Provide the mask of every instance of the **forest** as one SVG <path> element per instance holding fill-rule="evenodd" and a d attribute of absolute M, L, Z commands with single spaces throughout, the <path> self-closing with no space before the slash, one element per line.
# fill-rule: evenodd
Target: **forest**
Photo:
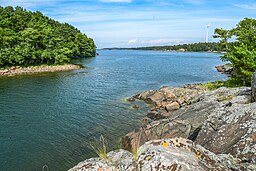
<path fill-rule="evenodd" d="M 220 52 L 225 50 L 225 48 L 218 43 L 214 42 L 209 42 L 211 43 L 200 43 L 182 44 L 178 45 L 160 46 L 155 46 L 145 47 L 127 48 L 104 48 L 109 50 L 114 49 L 132 50 L 149 50 L 166 51 L 178 51 L 182 49 L 185 51 L 191 52 L 195 52 L 212 51 L 216 51 Z"/>
<path fill-rule="evenodd" d="M 67 23 L 61 23 L 50 18 L 38 11 L 34 12 L 28 11 L 19 6 L 14 8 L 10 6 L 6 7 L 0 7 L 0 68 L 17 65 L 22 66 L 49 64 L 58 64 L 69 63 L 72 58 L 78 58 L 91 57 L 95 56 L 96 50 L 96 46 L 93 40 L 71 25 Z"/>

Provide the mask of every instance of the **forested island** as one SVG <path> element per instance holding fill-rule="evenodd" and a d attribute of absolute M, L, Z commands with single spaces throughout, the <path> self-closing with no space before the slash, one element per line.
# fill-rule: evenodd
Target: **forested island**
<path fill-rule="evenodd" d="M 34 12 L 28 11 L 21 7 L 16 7 L 14 8 L 10 6 L 4 7 L 0 7 L 0 68 L 4 69 L 15 66 L 22 66 L 22 67 L 34 65 L 56 65 L 69 63 L 72 58 L 94 57 L 96 53 L 96 46 L 93 40 L 71 25 L 67 23 L 61 23 L 50 18 L 38 11 Z"/>
<path fill-rule="evenodd" d="M 205 52 L 210 51 L 221 52 L 225 50 L 225 48 L 218 42 L 210 42 L 208 43 L 200 43 L 182 44 L 178 45 L 162 46 L 154 46 L 144 47 L 126 48 L 103 48 L 106 50 L 126 50 L 148 50 L 165 51 L 180 51 L 197 52 Z"/>

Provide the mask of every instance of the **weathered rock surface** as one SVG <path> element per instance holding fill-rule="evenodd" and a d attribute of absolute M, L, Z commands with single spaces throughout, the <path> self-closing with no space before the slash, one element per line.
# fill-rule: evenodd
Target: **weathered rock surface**
<path fill-rule="evenodd" d="M 107 154 L 108 156 L 108 160 L 106 160 L 99 158 L 94 158 L 88 159 L 82 162 L 81 162 L 77 165 L 69 170 L 70 171 L 104 171 L 121 170 L 125 170 L 129 171 L 134 170 L 135 167 L 134 166 L 133 155 L 129 152 L 125 150 L 120 150 L 122 149 L 116 151 L 112 151 Z"/>
<path fill-rule="evenodd" d="M 179 88 L 163 87 L 158 91 L 154 90 L 143 92 L 133 97 L 144 101 L 151 105 L 151 111 L 147 116 L 153 120 L 147 125 L 137 129 L 129 133 L 122 139 L 123 147 L 129 151 L 122 150 L 108 153 L 109 160 L 107 161 L 97 158 L 87 160 L 74 167 L 73 170 L 136 170 L 140 171 L 157 170 L 188 170 L 200 171 L 207 170 L 217 171 L 221 170 L 234 171 L 252 171 L 256 170 L 256 102 L 252 102 L 253 89 L 248 87 L 232 88 L 220 88 L 214 91 L 206 91 L 193 85 L 189 85 L 184 88 Z"/>
<path fill-rule="evenodd" d="M 192 141 L 182 138 L 174 138 L 172 139 L 155 140 L 145 143 L 139 150 L 139 157 L 137 163 L 137 170 L 141 171 L 156 170 L 169 170 L 176 171 L 180 170 L 185 171 L 207 171 L 212 170 L 216 171 L 241 170 L 239 171 L 245 170 L 249 170 L 249 165 L 243 165 L 245 166 L 239 164 L 240 160 L 236 159 L 229 155 L 217 155 L 203 148 L 202 146 L 194 144 Z"/>
<path fill-rule="evenodd" d="M 166 139 L 149 141 L 136 150 L 137 154 L 133 155 L 129 152 L 124 150 L 114 151 L 108 153 L 109 158 L 107 162 L 99 158 L 94 158 L 86 160 L 69 170 L 72 171 L 112 171 L 116 170 L 131 171 L 165 171 L 169 170 L 174 171 L 210 171 L 208 170 L 217 171 L 235 171 L 233 170 L 242 171 L 252 171 L 256 168 L 255 165 L 249 164 L 241 164 L 241 160 L 233 157 L 230 155 L 223 154 L 217 155 L 207 150 L 201 146 L 194 143 L 190 140 L 182 138 L 175 138 L 171 139 Z"/>
<path fill-rule="evenodd" d="M 256 115 L 256 103 L 250 103 L 251 99 L 250 93 L 252 89 L 244 87 L 240 88 L 234 88 L 230 89 L 226 88 L 220 88 L 214 91 L 209 91 L 193 93 L 197 95 L 197 100 L 188 106 L 184 106 L 178 110 L 168 112 L 167 118 L 151 122 L 146 126 L 129 133 L 123 139 L 124 148 L 130 151 L 134 151 L 146 142 L 151 140 L 176 137 L 188 138 L 202 145 L 213 152 L 220 154 L 221 153 L 232 154 L 232 155 L 241 159 L 246 162 L 250 162 L 255 163 L 256 145 L 255 136 L 256 138 L 256 123 L 255 119 Z M 141 99 L 150 99 L 155 92 L 152 94 Z M 177 96 L 174 92 L 172 96 L 172 97 Z M 183 92 L 181 89 L 179 92 Z"/>
<path fill-rule="evenodd" d="M 217 66 L 214 67 L 218 70 L 216 71 L 223 73 L 221 74 L 226 74 L 230 76 L 233 75 L 234 75 L 234 71 L 232 65 L 233 64 L 227 64 L 223 65 Z"/>

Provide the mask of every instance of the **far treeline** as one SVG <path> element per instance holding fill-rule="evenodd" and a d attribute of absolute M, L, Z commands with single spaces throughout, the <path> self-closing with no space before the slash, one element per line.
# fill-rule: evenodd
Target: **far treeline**
<path fill-rule="evenodd" d="M 59 22 L 49 18 L 38 11 L 34 12 L 27 11 L 21 7 L 16 7 L 14 8 L 10 6 L 6 7 L 0 7 L 0 68 L 17 65 L 24 66 L 42 64 L 61 64 L 70 62 L 70 58 L 76 58 L 91 57 L 95 56 L 96 48 L 93 39 L 89 38 L 74 27 L 66 23 L 63 24 Z"/>
<path fill-rule="evenodd" d="M 197 52 L 203 52 L 212 51 L 221 52 L 225 50 L 225 49 L 220 43 L 216 42 L 212 42 L 208 43 L 199 43 L 183 44 L 179 45 L 165 46 L 155 46 L 145 47 L 127 48 L 106 48 L 104 49 L 111 50 L 115 49 L 130 50 L 148 50 L 165 51 L 180 51 Z"/>

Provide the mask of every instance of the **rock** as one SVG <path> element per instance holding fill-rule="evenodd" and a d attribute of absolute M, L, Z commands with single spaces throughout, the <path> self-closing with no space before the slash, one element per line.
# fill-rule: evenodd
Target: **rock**
<path fill-rule="evenodd" d="M 230 154 L 247 162 L 252 163 L 256 163 L 256 116 L 256 103 L 245 104 L 235 103 L 230 103 L 233 105 L 226 105 L 224 104 L 212 111 L 203 125 L 197 137 L 195 142 L 203 146 L 213 152 L 217 154 L 223 153 Z"/>
<path fill-rule="evenodd" d="M 147 116 L 149 118 L 153 120 L 157 120 L 166 118 L 168 115 L 169 114 L 163 115 L 166 113 L 164 112 L 152 111 L 148 113 Z"/>
<path fill-rule="evenodd" d="M 137 105 L 133 105 L 132 108 L 135 109 L 139 109 L 139 106 Z"/>
<path fill-rule="evenodd" d="M 256 72 L 255 72 L 252 77 L 251 87 L 252 91 L 252 95 L 251 93 L 252 98 L 252 102 L 255 102 L 256 100 Z"/>
<path fill-rule="evenodd" d="M 127 98 L 127 101 L 130 102 L 134 102 L 135 100 L 135 98 L 134 97 L 131 97 Z"/>
<path fill-rule="evenodd" d="M 175 110 L 179 108 L 181 107 L 179 106 L 185 106 L 188 104 L 198 101 L 198 90 L 193 90 L 185 88 L 184 88 L 163 87 L 158 91 L 154 90 L 150 90 L 136 95 L 134 97 L 147 103 L 153 105 L 152 109 L 153 108 L 165 110 L 168 108 L 170 109 L 168 110 Z"/>
<path fill-rule="evenodd" d="M 223 65 L 217 66 L 214 67 L 218 70 L 216 71 L 223 73 L 221 74 L 234 75 L 234 71 L 232 65 L 233 64 L 227 64 Z"/>
<path fill-rule="evenodd" d="M 165 109 L 168 111 L 176 110 L 180 108 L 180 106 L 178 102 L 174 102 L 165 106 Z"/>
<path fill-rule="evenodd" d="M 146 142 L 152 140 L 158 139 L 179 137 L 188 138 L 216 153 L 229 153 L 241 159 L 255 162 L 255 155 L 252 154 L 255 152 L 256 127 L 255 118 L 256 106 L 255 108 L 256 103 L 250 103 L 250 88 L 246 87 L 241 87 L 239 88 L 220 88 L 214 91 L 207 91 L 200 94 L 198 96 L 199 101 L 171 112 L 167 112 L 165 119 L 154 121 L 143 127 L 127 134 L 123 139 L 123 143 L 126 150 L 133 151 Z"/>
<path fill-rule="evenodd" d="M 137 167 L 139 171 L 158 170 L 166 171 L 169 170 L 176 171 L 180 170 L 187 171 L 204 171 L 213 170 L 218 171 L 239 170 L 243 170 L 247 169 L 239 164 L 239 160 L 227 155 L 222 155 L 218 156 L 203 148 L 202 146 L 194 144 L 192 141 L 186 139 L 180 138 L 173 138 L 175 139 L 170 139 L 154 140 L 146 143 L 139 148 L 139 157 L 137 163 Z"/>
<path fill-rule="evenodd" d="M 80 163 L 74 167 L 68 170 L 71 171 L 99 171 L 100 169 L 105 170 L 110 170 L 108 171 L 117 170 L 132 170 L 134 169 L 134 165 L 133 156 L 130 152 L 120 149 L 121 150 L 113 151 L 112 151 L 107 154 L 109 158 L 110 159 L 106 161 L 100 158 L 94 158 L 88 159 Z"/>

